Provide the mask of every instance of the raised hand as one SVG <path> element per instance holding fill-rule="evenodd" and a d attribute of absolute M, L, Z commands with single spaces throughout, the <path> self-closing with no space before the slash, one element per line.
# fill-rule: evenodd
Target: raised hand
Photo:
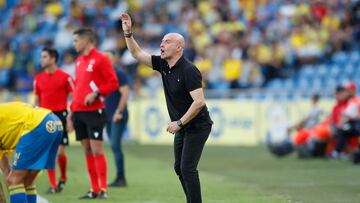
<path fill-rule="evenodd" d="M 126 13 L 122 13 L 124 14 L 121 14 L 122 26 L 122 30 L 123 28 L 124 33 L 131 33 L 131 30 L 132 24 L 130 16 Z"/>

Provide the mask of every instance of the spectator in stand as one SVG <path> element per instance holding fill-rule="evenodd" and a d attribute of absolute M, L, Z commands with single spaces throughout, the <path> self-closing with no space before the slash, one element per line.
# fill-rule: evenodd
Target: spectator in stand
<path fill-rule="evenodd" d="M 99 43 L 108 48 L 113 48 L 120 51 L 122 57 L 127 54 L 124 39 L 114 44 L 113 36 L 121 35 L 119 20 L 113 16 L 130 9 L 137 25 L 134 29 L 143 31 L 138 39 L 150 50 L 154 50 L 157 45 L 152 42 L 160 40 L 164 32 L 175 32 L 184 34 L 186 41 L 193 41 L 193 49 L 184 51 L 192 61 L 204 51 L 211 61 L 212 69 L 207 73 L 209 88 L 224 88 L 237 87 L 236 80 L 222 77 L 222 73 L 225 62 L 231 54 L 232 47 L 240 38 L 242 42 L 241 47 L 244 59 L 235 58 L 243 62 L 243 67 L 246 71 L 236 75 L 241 82 L 240 87 L 255 87 L 260 86 L 262 75 L 258 76 L 258 59 L 248 56 L 248 50 L 259 44 L 272 50 L 271 44 L 279 42 L 280 46 L 278 50 L 284 50 L 284 60 L 277 66 L 261 65 L 265 84 L 283 74 L 284 67 L 289 68 L 291 73 L 295 66 L 300 68 L 302 64 L 315 63 L 322 60 L 325 53 L 327 57 L 340 51 L 351 50 L 360 38 L 360 27 L 357 18 L 360 5 L 358 1 L 343 1 L 339 0 L 329 1 L 317 1 L 283 0 L 273 1 L 223 0 L 188 2 L 159 0 L 134 2 L 130 1 L 112 1 L 107 4 L 102 1 L 71 1 L 67 3 L 60 1 L 34 1 L 24 0 L 18 3 L 11 1 L 6 1 L 5 12 L 1 12 L 2 22 L 0 26 L 3 41 L 9 41 L 12 51 L 18 53 L 23 42 L 29 42 L 31 47 L 43 47 L 45 41 L 54 41 L 61 55 L 69 49 L 69 40 L 61 36 L 69 36 L 68 26 L 95 26 L 99 34 Z M 134 63 L 135 68 L 127 67 L 132 80 L 138 77 L 142 87 L 149 75 L 136 75 L 138 63 Z M 249 82 L 248 76 L 254 70 L 257 82 Z M 40 51 L 35 48 L 29 52 L 34 56 L 38 56 Z M 27 76 L 15 76 L 18 77 L 31 78 L 31 73 Z M 241 38 L 238 33 L 242 33 Z"/>
<path fill-rule="evenodd" d="M 9 82 L 10 78 L 11 69 L 13 68 L 15 59 L 14 57 L 14 53 L 12 52 L 11 52 L 9 43 L 3 43 L 5 44 L 0 44 L 0 89 L 8 87 Z"/>

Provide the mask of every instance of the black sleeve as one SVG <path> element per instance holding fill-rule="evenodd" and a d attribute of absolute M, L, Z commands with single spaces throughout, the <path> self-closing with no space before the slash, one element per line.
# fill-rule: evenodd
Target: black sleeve
<path fill-rule="evenodd" d="M 184 70 L 184 76 L 185 86 L 187 91 L 190 92 L 199 88 L 202 88 L 202 77 L 200 71 L 194 66 L 190 66 Z"/>
<path fill-rule="evenodd" d="M 157 70 L 157 71 L 161 72 L 163 67 L 166 66 L 166 61 L 162 59 L 161 58 L 161 57 L 156 55 L 152 55 L 151 58 L 152 66 L 153 70 Z"/>
<path fill-rule="evenodd" d="M 118 75 L 119 85 L 121 86 L 128 85 L 128 78 L 127 74 L 123 72 L 119 72 Z"/>

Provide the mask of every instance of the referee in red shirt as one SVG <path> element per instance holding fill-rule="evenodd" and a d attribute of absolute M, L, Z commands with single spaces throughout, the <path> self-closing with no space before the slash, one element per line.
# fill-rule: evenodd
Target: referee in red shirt
<path fill-rule="evenodd" d="M 118 80 L 110 60 L 95 48 L 96 40 L 96 34 L 92 29 L 86 28 L 80 28 L 74 32 L 73 44 L 76 51 L 81 55 L 76 59 L 75 82 L 75 87 L 73 93 L 71 108 L 71 112 L 68 117 L 68 123 L 72 121 L 76 134 L 76 139 L 81 142 L 85 152 L 87 166 L 91 184 L 91 190 L 81 197 L 81 199 L 89 199 L 98 198 L 103 199 L 107 198 L 107 164 L 103 149 L 103 136 L 102 132 L 106 122 L 106 118 L 104 112 L 104 98 L 114 91 L 118 89 Z"/>
<path fill-rule="evenodd" d="M 41 53 L 41 57 L 40 59 L 41 65 L 44 70 L 35 77 L 34 82 L 35 104 L 38 106 L 46 108 L 53 111 L 53 113 L 57 115 L 62 122 L 65 127 L 66 125 L 66 118 L 68 114 L 67 109 L 67 103 L 68 97 L 71 93 L 73 89 L 74 85 L 73 81 L 70 75 L 57 67 L 58 53 L 55 49 L 49 48 L 44 48 Z M 66 175 L 67 157 L 65 151 L 65 146 L 69 145 L 69 143 L 67 131 L 64 131 L 63 134 L 61 145 L 59 146 L 57 158 L 60 171 L 60 179 L 57 185 L 56 180 L 56 174 L 55 169 L 48 170 L 48 174 L 50 182 L 50 188 L 45 192 L 48 194 L 52 194 L 58 192 L 62 190 L 65 184 L 67 178 Z"/>

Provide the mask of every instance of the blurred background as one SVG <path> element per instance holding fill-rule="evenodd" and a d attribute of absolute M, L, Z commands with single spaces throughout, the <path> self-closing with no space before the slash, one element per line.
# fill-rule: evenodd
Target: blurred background
<path fill-rule="evenodd" d="M 133 59 L 126 48 L 119 18 L 121 12 L 127 12 L 132 16 L 134 28 L 133 32 L 141 47 L 153 54 L 159 54 L 159 45 L 164 34 L 171 32 L 181 33 L 186 39 L 185 55 L 201 70 L 209 106 L 215 125 L 212 135 L 220 143 L 222 138 L 231 137 L 226 143 L 239 143 L 233 139 L 242 139 L 241 144 L 257 143 L 262 140 L 268 128 L 268 120 L 274 120 L 273 116 L 268 117 L 269 111 L 278 108 L 283 109 L 282 118 L 283 122 L 295 120 L 304 115 L 309 109 L 308 101 L 313 94 L 318 93 L 322 99 L 323 105 L 328 106 L 333 103 L 333 91 L 336 86 L 352 80 L 360 86 L 360 2 L 356 0 L 213 0 L 206 1 L 198 0 L 185 1 L 175 0 L 131 0 L 126 1 L 114 0 L 0 0 L 0 101 L 20 100 L 32 103 L 32 82 L 34 77 L 41 69 L 39 62 L 41 49 L 47 45 L 56 48 L 60 53 L 59 66 L 74 76 L 74 64 L 77 56 L 72 47 L 72 33 L 77 27 L 86 26 L 95 28 L 98 35 L 98 49 L 103 50 L 114 50 L 117 54 L 116 66 L 123 68 L 130 74 L 131 98 L 130 105 L 132 118 L 129 136 L 139 139 L 144 135 L 146 140 L 154 143 L 159 136 L 160 144 L 170 141 L 162 139 L 163 127 L 168 121 L 163 95 L 160 75 Z"/>
<path fill-rule="evenodd" d="M 204 202 L 214 203 L 225 202 L 260 202 L 273 203 L 306 202 L 317 203 L 360 202 L 359 186 L 359 169 L 350 163 L 339 160 L 329 161 L 317 159 L 301 161 L 294 158 L 295 154 L 282 158 L 275 158 L 263 145 L 270 138 L 281 141 L 288 136 L 288 129 L 313 111 L 311 97 L 316 94 L 320 95 L 319 106 L 325 118 L 335 103 L 334 91 L 337 86 L 352 81 L 360 88 L 360 1 L 356 0 L 136 0 L 0 0 L 0 102 L 15 101 L 33 102 L 33 77 L 41 71 L 40 60 L 41 50 L 47 46 L 57 49 L 61 55 L 57 65 L 74 76 L 75 62 L 77 55 L 72 46 L 72 32 L 79 27 L 86 26 L 96 29 L 98 36 L 97 49 L 116 51 L 116 66 L 125 70 L 129 75 L 131 92 L 129 104 L 130 121 L 125 137 L 127 142 L 124 146 L 129 187 L 125 189 L 110 189 L 110 197 L 106 202 L 169 203 L 185 202 L 183 195 L 173 171 L 172 136 L 165 131 L 169 119 L 162 88 L 161 76 L 133 59 L 126 48 L 119 18 L 121 13 L 128 12 L 133 20 L 133 33 L 139 44 L 151 54 L 160 54 L 159 46 L 162 38 L 167 32 L 178 32 L 185 36 L 186 42 L 185 55 L 196 64 L 202 73 L 207 105 L 214 123 L 207 145 L 218 145 L 205 147 L 200 166 Z M 82 150 L 71 135 L 71 146 L 67 149 L 71 155 L 69 162 L 69 180 L 64 193 L 44 196 L 53 202 L 78 202 L 78 192 L 88 190 L 88 182 Z M 43 174 L 38 181 L 40 195 L 48 188 L 48 179 Z M 115 175 L 115 166 L 109 161 L 109 178 Z M 110 161 L 112 154 L 109 147 L 105 148 Z"/>

